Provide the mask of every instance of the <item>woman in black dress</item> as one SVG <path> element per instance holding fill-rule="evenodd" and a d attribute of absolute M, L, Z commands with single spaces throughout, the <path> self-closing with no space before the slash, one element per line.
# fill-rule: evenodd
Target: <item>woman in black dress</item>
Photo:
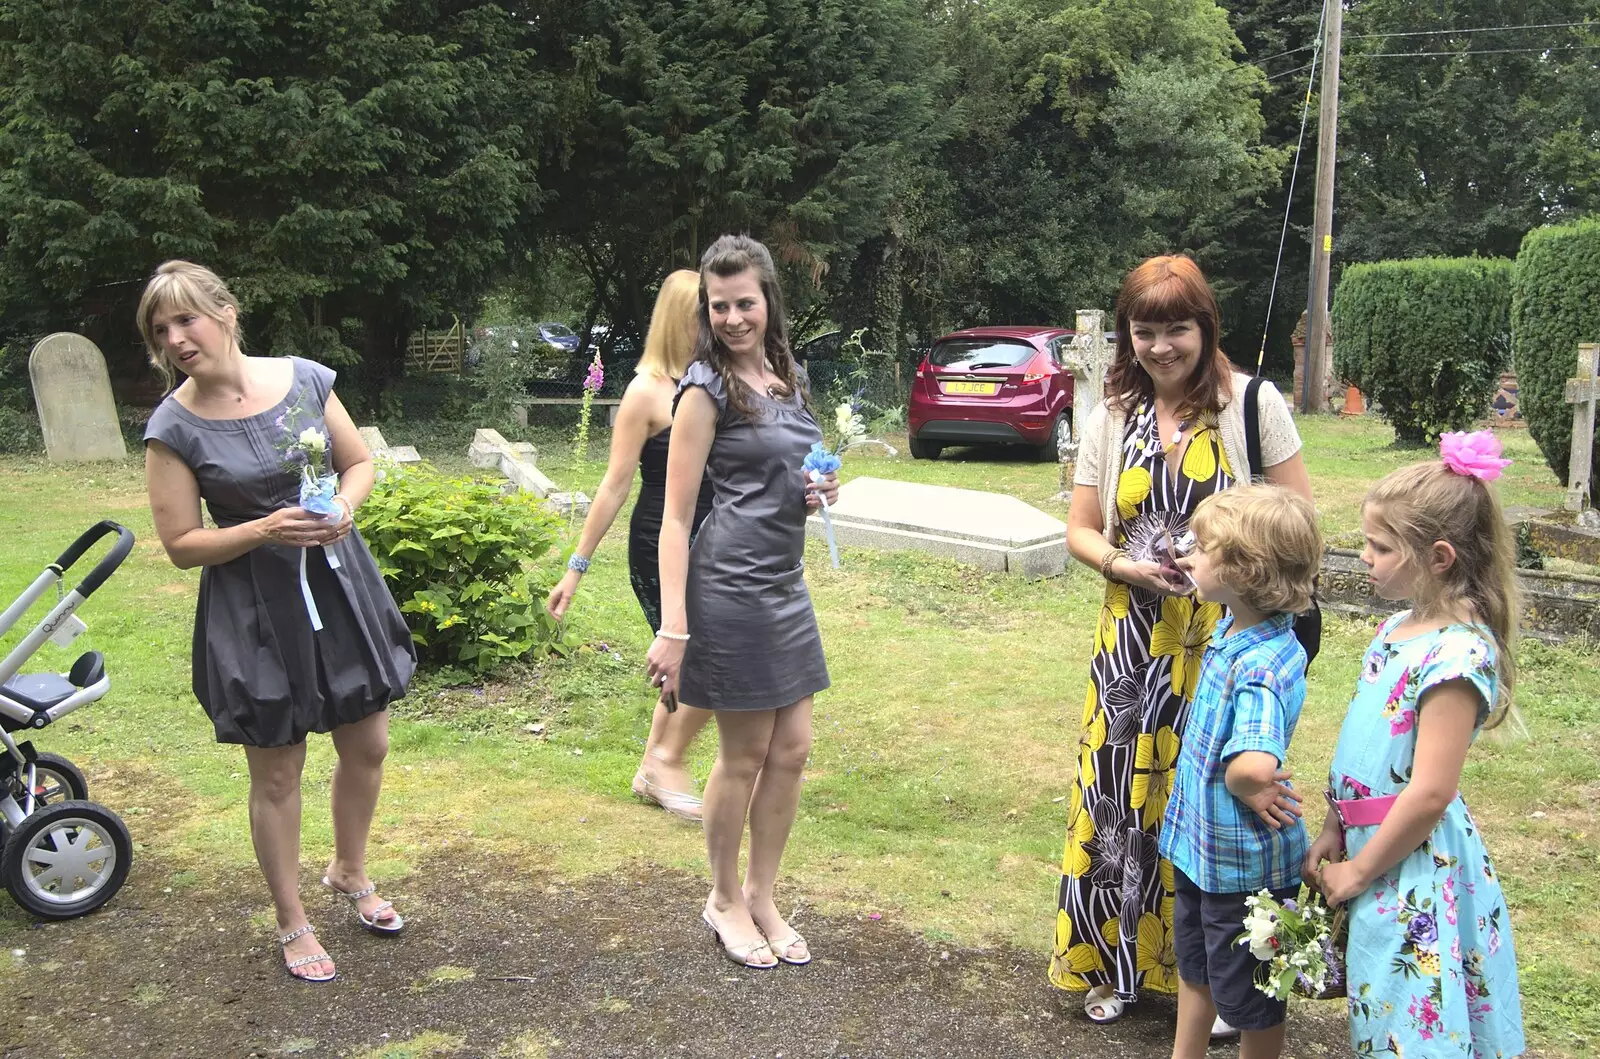
<path fill-rule="evenodd" d="M 253 844 L 274 903 L 286 969 L 301 981 L 328 981 L 335 965 L 314 938 L 299 895 L 301 784 L 308 732 L 330 733 L 338 756 L 331 797 L 335 850 L 322 881 L 351 902 L 362 926 L 377 934 L 398 934 L 404 919 L 377 895 L 365 869 L 366 847 L 388 745 L 388 704 L 404 695 L 417 660 L 410 634 L 351 518 L 375 482 L 371 457 L 352 420 L 332 391 L 334 371 L 301 358 L 249 358 L 241 352 L 237 302 L 214 272 L 176 260 L 160 266 L 144 292 L 137 319 L 155 365 L 170 382 L 178 372 L 184 379 L 152 414 L 145 432 L 147 485 L 155 527 L 171 560 L 180 568 L 202 567 L 193 644 L 192 685 L 221 742 L 243 744 L 250 774 L 249 810 Z M 299 507 L 300 472 L 284 458 L 291 429 L 319 431 L 326 442 L 327 466 L 339 475 L 338 515 L 325 519 Z M 203 499 L 216 529 L 202 521 Z"/>
<path fill-rule="evenodd" d="M 643 479 L 629 525 L 628 556 L 631 584 L 653 633 L 661 626 L 661 594 L 657 554 L 665 494 L 668 439 L 672 418 L 673 395 L 692 355 L 697 328 L 698 273 L 681 269 L 666 276 L 657 298 L 643 356 L 622 399 L 612 434 L 609 462 L 565 575 L 547 598 L 547 610 L 558 620 L 564 615 L 596 549 L 630 494 L 636 467 Z M 635 794 L 680 817 L 699 822 L 702 809 L 684 760 L 687 749 L 712 715 L 706 710 L 690 706 L 671 711 L 657 702 L 645 753 L 631 785 Z M 710 481 L 700 491 L 693 525 L 696 530 L 711 508 Z"/>

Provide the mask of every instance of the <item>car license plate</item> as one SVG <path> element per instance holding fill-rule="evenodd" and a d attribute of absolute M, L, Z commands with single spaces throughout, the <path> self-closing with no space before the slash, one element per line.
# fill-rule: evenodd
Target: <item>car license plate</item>
<path fill-rule="evenodd" d="M 993 395 L 998 391 L 998 384 L 994 382 L 980 382 L 952 381 L 944 384 L 944 392 L 948 394 L 962 394 Z"/>

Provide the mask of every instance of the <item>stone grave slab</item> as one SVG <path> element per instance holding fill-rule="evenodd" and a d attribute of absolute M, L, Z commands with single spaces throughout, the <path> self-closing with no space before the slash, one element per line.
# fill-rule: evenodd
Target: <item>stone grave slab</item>
<path fill-rule="evenodd" d="M 29 372 L 48 458 L 53 462 L 76 462 L 126 458 L 127 453 L 102 352 L 87 337 L 62 331 L 42 338 L 34 347 L 29 358 Z"/>
<path fill-rule="evenodd" d="M 536 449 L 531 443 L 511 443 L 495 429 L 481 428 L 475 431 L 468 453 L 469 462 L 475 467 L 498 470 L 514 486 L 533 493 L 562 514 L 586 514 L 591 500 L 580 491 L 560 491 L 556 484 L 541 472 L 536 465 Z"/>
<path fill-rule="evenodd" d="M 358 427 L 359 432 L 374 458 L 389 460 L 396 463 L 409 463 L 420 462 L 421 458 L 415 447 L 406 445 L 392 446 L 387 443 L 379 427 Z"/>
<path fill-rule="evenodd" d="M 1060 575 L 1066 570 L 1065 523 L 1010 495 L 866 477 L 860 477 L 842 485 L 837 503 L 830 509 L 836 537 L 840 545 L 919 551 L 950 558 L 988 570 L 1034 577 Z M 807 535 L 821 538 L 824 532 L 820 513 L 808 518 Z"/>

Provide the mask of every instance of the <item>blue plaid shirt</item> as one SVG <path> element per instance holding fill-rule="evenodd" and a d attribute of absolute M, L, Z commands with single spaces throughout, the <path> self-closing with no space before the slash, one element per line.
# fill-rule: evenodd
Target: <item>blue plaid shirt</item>
<path fill-rule="evenodd" d="M 1160 853 L 1205 892 L 1231 894 L 1298 885 L 1307 848 L 1306 829 L 1300 820 L 1277 831 L 1264 824 L 1251 808 L 1228 792 L 1224 774 L 1233 757 L 1245 751 L 1263 751 L 1283 762 L 1304 702 L 1306 656 L 1293 634 L 1291 615 L 1279 614 L 1228 638 L 1231 615 L 1218 624 L 1203 662 L 1182 739 L 1174 788 L 1166 812 L 1159 844 Z"/>

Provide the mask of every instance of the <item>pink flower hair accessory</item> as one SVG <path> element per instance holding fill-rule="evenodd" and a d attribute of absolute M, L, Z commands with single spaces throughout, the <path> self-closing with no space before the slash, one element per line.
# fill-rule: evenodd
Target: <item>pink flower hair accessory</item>
<path fill-rule="evenodd" d="M 1452 472 L 1486 481 L 1492 481 L 1500 477 L 1504 469 L 1512 463 L 1511 459 L 1501 457 L 1502 446 L 1498 438 L 1486 429 L 1472 432 L 1447 432 L 1440 436 L 1440 452 L 1442 461 Z"/>

